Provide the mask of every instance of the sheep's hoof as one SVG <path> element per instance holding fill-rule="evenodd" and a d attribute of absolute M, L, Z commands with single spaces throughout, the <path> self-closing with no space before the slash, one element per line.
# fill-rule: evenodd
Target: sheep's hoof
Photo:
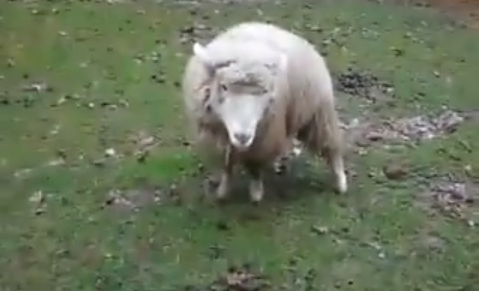
<path fill-rule="evenodd" d="M 228 196 L 229 188 L 229 184 L 226 177 L 222 177 L 222 178 L 219 185 L 218 186 L 216 192 L 216 199 L 219 200 L 223 200 Z"/>
<path fill-rule="evenodd" d="M 223 187 L 220 186 L 217 190 L 216 193 L 216 200 L 221 201 L 226 199 L 228 195 L 228 190 Z"/>
<path fill-rule="evenodd" d="M 262 201 L 264 194 L 263 183 L 260 181 L 252 181 L 250 184 L 250 198 L 252 203 L 256 204 Z"/>
<path fill-rule="evenodd" d="M 286 159 L 281 159 L 279 160 L 274 162 L 273 167 L 274 171 L 276 175 L 281 175 L 288 171 L 288 167 L 286 163 Z"/>
<path fill-rule="evenodd" d="M 345 194 L 348 190 L 348 186 L 346 174 L 343 172 L 342 172 L 336 176 L 337 181 L 337 189 L 336 189 L 339 194 Z"/>

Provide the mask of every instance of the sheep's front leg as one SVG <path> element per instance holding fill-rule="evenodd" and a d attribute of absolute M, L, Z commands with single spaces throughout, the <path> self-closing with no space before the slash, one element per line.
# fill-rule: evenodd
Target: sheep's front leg
<path fill-rule="evenodd" d="M 228 147 L 225 152 L 223 167 L 221 174 L 220 181 L 216 193 L 216 198 L 219 200 L 226 198 L 229 192 L 230 180 L 233 171 L 234 165 L 234 155 L 233 150 L 229 147 Z"/>
<path fill-rule="evenodd" d="M 249 184 L 249 192 L 250 198 L 253 203 L 259 203 L 263 198 L 264 194 L 264 190 L 262 178 L 262 167 L 256 163 L 252 164 L 253 163 L 247 163 L 246 166 L 247 171 L 251 178 L 251 180 Z"/>

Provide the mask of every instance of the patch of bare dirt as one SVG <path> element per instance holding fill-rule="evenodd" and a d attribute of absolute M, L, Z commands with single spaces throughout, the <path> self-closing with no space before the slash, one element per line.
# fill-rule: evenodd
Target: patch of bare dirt
<path fill-rule="evenodd" d="M 156 188 L 146 188 L 142 189 L 127 189 L 123 190 L 117 189 L 113 189 L 108 192 L 104 205 L 105 208 L 112 208 L 120 212 L 124 212 L 129 213 L 138 211 L 149 204 L 160 203 L 165 196 L 164 190 Z"/>
<path fill-rule="evenodd" d="M 225 274 L 221 274 L 217 279 L 205 286 L 188 285 L 181 289 L 185 291 L 197 290 L 224 291 L 266 291 L 271 290 L 271 284 L 266 276 L 257 270 L 253 270 L 248 264 L 239 267 L 231 265 Z"/>
<path fill-rule="evenodd" d="M 202 42 L 206 42 L 212 40 L 220 31 L 220 29 L 202 24 L 197 21 L 194 24 L 185 26 L 180 29 L 179 40 L 182 44 L 192 45 L 195 41 L 199 40 Z M 195 18 L 198 13 L 196 9 L 191 9 L 190 14 Z"/>
<path fill-rule="evenodd" d="M 313 290 L 317 290 L 317 273 L 315 269 L 311 268 L 304 269 L 299 267 L 297 258 L 292 258 L 282 267 L 283 283 L 273 283 L 269 277 L 264 274 L 261 270 L 254 268 L 248 263 L 238 266 L 232 266 L 223 274 L 219 274 L 218 278 L 207 284 L 201 284 L 184 286 L 181 290 L 214 291 L 276 291 L 281 290 L 288 291 Z M 348 285 L 353 283 L 349 280 Z"/>
<path fill-rule="evenodd" d="M 152 150 L 153 150 L 160 145 L 159 139 L 145 131 L 138 131 L 133 134 L 130 139 L 134 145 L 134 150 L 133 154 L 136 158 L 138 162 L 144 162 L 147 158 Z"/>
<path fill-rule="evenodd" d="M 454 133 L 462 123 L 474 117 L 474 114 L 465 112 L 459 112 L 447 109 L 435 115 L 422 115 L 375 122 L 366 121 L 362 122 L 357 119 L 351 120 L 349 124 L 344 125 L 349 142 L 358 148 L 362 149 L 378 145 L 382 145 L 386 147 L 397 145 L 405 146 L 412 145 L 425 141 L 434 139 L 449 134 Z"/>
<path fill-rule="evenodd" d="M 373 102 L 383 99 L 385 99 L 380 97 L 393 96 L 394 90 L 392 84 L 382 80 L 372 74 L 372 73 L 355 68 L 350 67 L 344 72 L 337 75 L 335 79 L 335 86 L 337 90 L 354 96 L 365 98 Z"/>
<path fill-rule="evenodd" d="M 429 186 L 425 190 L 420 193 L 419 197 L 420 205 L 429 209 L 434 209 L 447 216 L 464 222 L 471 227 L 476 226 L 479 221 L 479 184 L 475 183 L 471 181 L 456 179 L 448 177 L 441 177 L 431 181 Z"/>

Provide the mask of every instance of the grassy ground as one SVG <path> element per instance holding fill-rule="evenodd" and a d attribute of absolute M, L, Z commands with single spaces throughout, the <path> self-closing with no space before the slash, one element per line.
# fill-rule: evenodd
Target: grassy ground
<path fill-rule="evenodd" d="M 476 290 L 479 255 L 478 213 L 479 151 L 478 121 L 472 118 L 450 134 L 409 146 L 389 146 L 392 140 L 385 139 L 351 144 L 352 151 L 348 158 L 351 192 L 342 198 L 330 193 L 324 166 L 310 167 L 310 163 L 295 162 L 286 179 L 269 178 L 265 200 L 258 210 L 248 205 L 244 185 L 238 187 L 239 200 L 218 208 L 205 199 L 205 177 L 215 172 L 207 166 L 205 170 L 188 146 L 178 83 L 192 40 L 209 38 L 215 30 L 245 19 L 268 19 L 305 35 L 325 53 L 335 76 L 341 76 L 349 66 L 365 70 L 392 84 L 395 93 L 353 96 L 338 91 L 339 106 L 345 123 L 355 120 L 379 124 L 388 118 L 392 120 L 423 114 L 440 114 L 444 106 L 461 111 L 478 110 L 477 88 L 479 39 L 476 31 L 471 31 L 427 9 L 346 1 L 295 1 L 280 5 L 269 3 L 184 5 L 154 4 L 143 0 L 133 4 L 109 4 L 104 1 L 17 1 L 0 3 L 0 180 L 0 290 L 22 290 L 183 290 L 185 285 L 204 286 L 226 273 L 231 286 L 236 279 L 247 288 L 245 278 L 227 272 L 229 267 L 247 263 L 253 267 L 248 273 L 264 273 L 273 290 Z M 467 184 L 468 193 L 443 189 L 452 183 Z"/>

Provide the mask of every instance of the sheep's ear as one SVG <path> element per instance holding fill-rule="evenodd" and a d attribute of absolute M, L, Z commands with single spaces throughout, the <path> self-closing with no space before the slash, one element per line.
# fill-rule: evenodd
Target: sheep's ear
<path fill-rule="evenodd" d="M 193 44 L 193 52 L 205 65 L 210 66 L 211 64 L 211 59 L 207 50 L 202 45 L 197 42 Z"/>
<path fill-rule="evenodd" d="M 280 57 L 280 62 L 278 67 L 280 72 L 285 72 L 287 70 L 288 66 L 288 58 L 286 54 L 281 54 Z"/>
<path fill-rule="evenodd" d="M 215 68 L 211 57 L 209 53 L 204 46 L 203 46 L 197 42 L 193 45 L 193 53 L 198 57 L 205 67 L 210 75 L 211 76 L 215 75 L 214 74 Z"/>

